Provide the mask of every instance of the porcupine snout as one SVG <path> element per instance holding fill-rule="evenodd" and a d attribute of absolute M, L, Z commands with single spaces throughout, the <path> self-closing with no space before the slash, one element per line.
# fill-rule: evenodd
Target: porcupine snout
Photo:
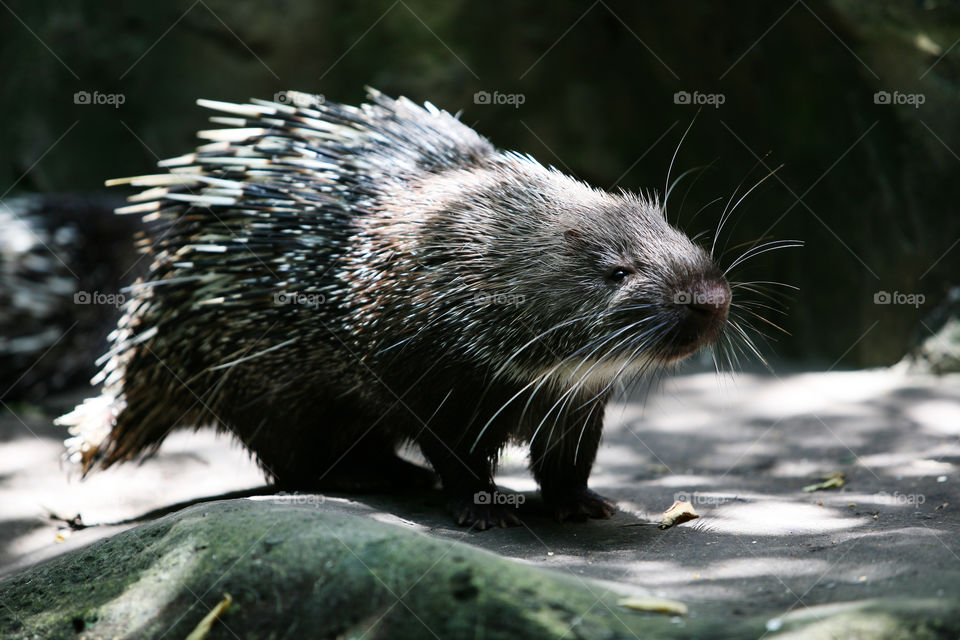
<path fill-rule="evenodd" d="M 684 357 L 705 346 L 712 344 L 719 336 L 725 327 L 732 298 L 731 288 L 724 277 L 711 268 L 704 272 L 690 276 L 673 288 L 670 298 L 666 303 L 673 326 L 670 337 L 670 343 L 675 347 L 670 355 L 674 358 Z"/>

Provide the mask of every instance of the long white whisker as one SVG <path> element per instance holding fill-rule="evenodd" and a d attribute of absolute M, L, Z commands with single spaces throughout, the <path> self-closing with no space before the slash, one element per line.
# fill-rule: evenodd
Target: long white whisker
<path fill-rule="evenodd" d="M 582 439 L 591 418 L 594 412 L 601 403 L 594 403 L 584 420 L 583 425 L 580 431 L 575 449 L 574 460 L 574 464 L 576 464 Z"/>
<path fill-rule="evenodd" d="M 642 321 L 637 322 L 622 328 L 613 334 L 605 337 L 592 350 L 588 355 L 583 357 L 580 364 L 575 368 L 571 374 L 571 379 L 579 370 L 580 366 L 587 363 L 597 351 L 609 342 L 631 329 Z M 579 383 L 585 379 L 593 369 L 601 363 L 603 359 L 598 359 L 581 377 L 578 381 L 567 390 L 547 412 L 535 430 L 530 442 L 532 443 L 547 417 L 551 414 L 556 405 L 568 394 L 572 391 L 575 390 Z M 531 395 L 521 413 L 521 422 L 534 397 L 545 384 L 549 381 L 551 376 L 562 366 L 571 360 L 573 357 L 567 357 L 559 363 L 545 375 L 541 377 L 541 382 Z"/>
<path fill-rule="evenodd" d="M 618 381 L 627 367 L 633 364 L 638 355 L 644 351 L 648 346 L 655 343 L 668 333 L 665 331 L 659 331 L 667 327 L 662 322 L 637 338 L 637 345 L 615 374 L 601 391 L 581 405 L 581 408 L 594 401 L 609 391 L 614 384 Z M 641 371 L 649 365 L 650 359 L 641 365 Z M 654 333 L 654 339 L 648 339 L 648 335 Z"/>
<path fill-rule="evenodd" d="M 776 240 L 752 247 L 739 256 L 724 272 L 724 276 L 737 266 L 750 259 L 767 252 L 788 248 L 796 248 L 804 246 L 802 242 L 791 240 Z"/>
<path fill-rule="evenodd" d="M 750 172 L 762 161 L 758 159 L 749 172 L 744 177 L 734 190 L 727 202 L 722 213 L 711 247 L 710 253 L 711 257 L 715 255 L 716 242 L 719 237 L 724 226 L 731 216 L 733 212 L 743 199 L 747 195 L 755 189 L 784 165 L 778 167 L 766 175 L 745 193 L 733 208 L 729 207 L 739 190 L 746 180 Z"/>
<path fill-rule="evenodd" d="M 596 340 L 590 342 L 557 363 L 546 373 L 532 380 L 525 385 L 503 404 L 487 421 L 481 429 L 470 450 L 473 451 L 489 426 L 508 406 L 533 385 L 536 386 L 524 406 L 519 418 L 521 422 L 532 401 L 541 388 L 550 380 L 551 376 L 570 360 L 586 349 L 594 348 L 588 358 L 607 342 L 614 339 L 619 335 L 633 326 L 629 325 L 616 332 L 612 335 L 602 336 Z M 530 341 L 522 349 L 528 346 L 534 341 Z"/>
<path fill-rule="evenodd" d="M 753 342 L 743 329 L 736 323 L 731 323 L 730 325 L 733 330 L 737 333 L 744 343 L 757 358 L 769 371 L 773 371 L 768 362 L 758 350 Z"/>
<path fill-rule="evenodd" d="M 669 196 L 670 174 L 674 165 L 677 156 L 687 135 L 692 128 L 699 114 L 699 109 L 696 113 L 679 141 L 669 164 L 665 180 L 663 213 L 665 218 L 667 214 L 667 201 Z"/>
<path fill-rule="evenodd" d="M 556 402 L 552 405 L 536 428 L 530 442 L 532 444 L 544 423 L 553 411 L 563 401 L 565 405 L 569 398 L 574 397 L 571 395 L 580 390 L 592 371 L 604 362 L 603 358 L 600 358 L 581 375 L 579 379 L 564 392 Z M 644 318 L 631 324 L 617 332 L 613 337 L 617 336 L 628 330 L 632 329 L 649 319 Z M 582 364 L 587 363 L 594 353 L 611 339 L 607 339 L 596 348 L 588 357 L 583 359 Z M 626 340 L 620 341 L 613 351 L 630 339 L 629 335 Z M 571 378 L 576 374 L 579 369 L 579 365 L 571 374 Z M 558 412 L 557 420 L 561 414 Z"/>
<path fill-rule="evenodd" d="M 709 165 L 698 167 L 699 173 L 690 184 L 687 189 L 682 200 L 681 201 L 678 213 L 678 219 L 682 213 L 686 200 L 693 188 L 704 174 L 705 174 L 707 169 L 711 167 L 714 163 L 712 161 Z M 701 208 L 688 223 L 688 225 L 692 223 L 696 216 L 704 208 Z"/>
<path fill-rule="evenodd" d="M 775 281 L 751 281 L 747 282 L 735 282 L 730 285 L 732 289 L 741 287 L 746 288 L 747 286 L 758 285 L 772 285 L 784 287 L 799 291 L 799 287 L 792 285 Z"/>

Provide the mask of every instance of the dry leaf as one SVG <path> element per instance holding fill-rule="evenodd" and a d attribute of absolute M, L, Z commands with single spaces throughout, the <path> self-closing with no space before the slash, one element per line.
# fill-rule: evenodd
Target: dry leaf
<path fill-rule="evenodd" d="M 807 492 L 812 492 L 821 490 L 836 489 L 844 486 L 846 482 L 845 473 L 843 472 L 835 472 L 829 475 L 821 477 L 823 481 L 819 483 L 814 484 L 803 487 L 802 491 Z"/>
<path fill-rule="evenodd" d="M 680 615 L 684 616 L 688 614 L 688 606 L 682 602 L 660 598 L 648 597 L 628 597 L 618 600 L 617 605 L 633 610 L 660 613 L 671 615 Z"/>
<path fill-rule="evenodd" d="M 657 528 L 664 530 L 674 526 L 700 517 L 689 502 L 676 501 L 673 505 L 664 512 L 664 516 Z"/>

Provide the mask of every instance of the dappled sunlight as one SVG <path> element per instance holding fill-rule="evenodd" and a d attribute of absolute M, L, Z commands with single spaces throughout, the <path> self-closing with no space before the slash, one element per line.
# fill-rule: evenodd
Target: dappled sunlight
<path fill-rule="evenodd" d="M 902 494 L 898 491 L 892 492 L 881 491 L 874 493 L 864 493 L 850 491 L 836 494 L 822 492 L 817 496 L 818 500 L 826 506 L 856 508 L 866 510 L 873 506 L 897 507 L 906 508 L 914 508 L 927 502 L 924 495 L 918 500 L 916 494 Z"/>
<path fill-rule="evenodd" d="M 731 559 L 709 564 L 701 570 L 700 574 L 703 579 L 720 580 L 776 575 L 782 577 L 809 576 L 820 576 L 830 568 L 830 564 L 823 560 L 800 558 L 788 558 L 769 556 L 752 555 L 751 557 Z"/>
<path fill-rule="evenodd" d="M 813 576 L 818 577 L 830 568 L 830 564 L 824 560 L 783 558 L 774 556 L 761 556 L 744 552 L 745 557 L 733 558 L 698 566 L 675 563 L 670 564 L 645 562 L 633 563 L 628 567 L 630 576 L 643 577 L 647 581 L 657 585 L 670 585 L 687 583 L 692 579 L 702 585 L 711 581 L 732 580 L 761 577 L 774 575 L 784 578 L 800 576 Z"/>
<path fill-rule="evenodd" d="M 950 531 L 924 526 L 889 528 L 877 531 L 865 531 L 839 533 L 836 537 L 839 542 L 848 542 L 882 543 L 886 549 L 896 551 L 898 547 L 903 547 L 908 550 L 920 545 L 924 545 L 935 550 L 937 556 L 941 556 L 945 566 L 949 566 L 960 561 L 957 555 L 948 547 L 944 543 L 950 540 L 944 537 L 953 535 Z"/>
<path fill-rule="evenodd" d="M 654 480 L 641 483 L 646 486 L 657 487 L 682 488 L 700 486 L 715 486 L 716 482 L 716 478 L 709 476 L 677 473 L 664 476 Z"/>
<path fill-rule="evenodd" d="M 99 612 L 100 621 L 107 624 L 114 618 L 134 629 L 152 622 L 160 609 L 173 603 L 182 593 L 184 584 L 189 584 L 191 575 L 198 565 L 190 544 L 182 543 L 164 553 L 158 563 L 143 570 L 136 581 L 129 584 L 111 601 L 102 606 Z M 151 607 L 131 608 L 130 602 L 149 602 Z M 204 606 L 199 598 L 195 605 Z"/>
<path fill-rule="evenodd" d="M 85 524 L 112 522 L 138 515 L 158 506 L 263 485 L 264 481 L 262 474 L 250 457 L 233 439 L 210 430 L 196 432 L 176 432 L 167 439 L 161 453 L 145 464 L 128 464 L 102 471 L 81 479 L 77 468 L 62 461 L 63 447 L 60 440 L 34 437 L 29 432 L 0 446 L 0 502 L 12 536 L 5 536 L 3 553 L 13 557 L 27 556 L 41 550 L 49 550 L 70 531 L 58 532 L 56 525 L 49 519 L 50 513 L 68 519 L 80 515 Z M 85 541 L 112 533 L 114 528 L 83 531 Z M 29 478 L 29 491 L 24 490 L 22 479 Z M 51 469 L 49 473 L 36 474 L 36 469 Z"/>
<path fill-rule="evenodd" d="M 949 435 L 956 436 L 960 435 L 960 405 L 956 401 L 936 400 L 919 402 L 904 409 L 905 416 L 912 420 L 920 428 L 932 434 Z"/>
<path fill-rule="evenodd" d="M 826 472 L 855 460 L 872 471 L 903 475 L 956 473 L 955 465 L 941 459 L 937 469 L 924 460 L 947 456 L 960 457 L 960 445 L 953 439 L 960 430 L 960 376 L 929 377 L 908 375 L 901 370 L 888 369 L 825 374 L 807 373 L 776 376 L 743 375 L 727 387 L 725 397 L 718 399 L 714 374 L 695 374 L 668 379 L 659 389 L 648 392 L 646 407 L 641 408 L 642 396 L 625 400 L 619 411 L 612 407 L 604 450 L 616 452 L 612 459 L 629 463 L 620 446 L 632 449 L 634 466 L 654 463 L 675 471 L 709 470 L 723 474 L 760 468 L 779 478 Z M 682 467 L 676 459 L 679 454 L 684 460 Z"/>
<path fill-rule="evenodd" d="M 812 477 L 823 470 L 823 464 L 822 460 L 801 458 L 803 459 L 777 459 L 768 470 L 770 476 L 782 478 L 807 478 Z"/>
<path fill-rule="evenodd" d="M 942 474 L 956 473 L 957 466 L 948 462 L 924 458 L 925 452 L 909 451 L 863 455 L 859 459 L 859 464 L 874 471 L 882 470 L 897 476 L 914 476 L 919 477 L 938 476 Z"/>
<path fill-rule="evenodd" d="M 385 523 L 404 527 L 419 531 L 427 531 L 428 527 L 424 526 L 405 518 L 403 518 L 395 514 L 386 512 L 374 512 L 369 514 L 369 517 L 374 520 Z"/>
<path fill-rule="evenodd" d="M 4 475 L 12 475 L 28 471 L 33 466 L 43 462 L 49 463 L 51 459 L 55 460 L 62 451 L 62 446 L 58 442 L 32 437 L 24 437 L 3 444 L 0 448 L 0 471 Z M 7 497 L 12 500 L 16 498 L 15 494 Z M 3 502 L 6 506 L 10 502 L 4 498 Z M 2 485 L 0 485 L 0 492 L 2 492 Z"/>
<path fill-rule="evenodd" d="M 865 517 L 851 517 L 848 513 L 835 509 L 814 505 L 778 500 L 768 500 L 749 504 L 740 503 L 719 505 L 712 513 L 708 525 L 711 531 L 732 534 L 767 535 L 790 535 L 833 532 L 867 525 L 870 519 Z"/>
<path fill-rule="evenodd" d="M 828 377 L 819 372 L 788 375 L 777 378 L 778 384 L 768 385 L 751 398 L 750 411 L 777 419 L 785 415 L 845 411 L 856 411 L 864 415 L 866 411 L 863 405 L 868 404 L 887 393 L 902 386 L 905 375 L 888 369 L 875 369 L 862 371 L 834 372 Z"/>
<path fill-rule="evenodd" d="M 604 455 L 601 464 L 608 466 L 613 466 L 626 465 L 636 461 L 638 450 L 643 450 L 645 445 L 640 441 L 621 440 L 617 442 L 604 443 L 603 449 Z"/>

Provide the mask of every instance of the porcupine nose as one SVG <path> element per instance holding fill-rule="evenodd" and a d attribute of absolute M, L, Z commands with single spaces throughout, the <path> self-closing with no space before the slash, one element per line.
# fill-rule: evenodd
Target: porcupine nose
<path fill-rule="evenodd" d="M 726 318 L 731 300 L 731 293 L 727 282 L 721 278 L 697 280 L 690 288 L 686 305 L 691 310 L 693 317 L 704 317 L 705 319 L 722 320 Z"/>
<path fill-rule="evenodd" d="M 677 291 L 674 297 L 675 308 L 677 313 L 675 329 L 671 337 L 678 357 L 682 357 L 716 340 L 725 325 L 731 301 L 731 291 L 725 279 L 719 276 L 702 276 L 689 281 L 683 288 Z"/>

